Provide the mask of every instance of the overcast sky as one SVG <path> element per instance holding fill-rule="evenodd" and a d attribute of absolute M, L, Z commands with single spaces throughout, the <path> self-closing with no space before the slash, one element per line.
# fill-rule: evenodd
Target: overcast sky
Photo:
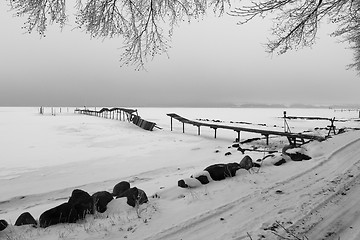
<path fill-rule="evenodd" d="M 169 59 L 166 55 L 158 57 L 146 65 L 147 71 L 136 72 L 133 67 L 120 67 L 119 59 L 122 51 L 122 39 L 104 40 L 91 39 L 84 33 L 70 30 L 74 27 L 71 21 L 62 33 L 56 25 L 50 26 L 45 38 L 41 39 L 37 33 L 25 34 L 21 27 L 25 19 L 12 17 L 13 12 L 8 12 L 7 1 L 0 2 L 0 69 L 0 106 L 156 106 L 213 106 L 229 103 L 235 104 L 248 103 L 275 103 L 290 104 L 294 103 L 315 104 L 356 104 L 360 102 L 360 80 L 355 71 L 346 70 L 346 65 L 352 62 L 352 52 L 346 49 L 347 45 L 329 36 L 334 27 L 327 24 L 321 24 L 317 42 L 313 47 L 292 52 L 279 56 L 270 56 L 265 51 L 264 44 L 270 36 L 271 19 L 259 20 L 243 26 L 236 25 L 237 19 L 226 15 L 221 18 L 214 18 L 211 13 L 203 21 L 184 24 L 176 28 L 169 53 Z"/>

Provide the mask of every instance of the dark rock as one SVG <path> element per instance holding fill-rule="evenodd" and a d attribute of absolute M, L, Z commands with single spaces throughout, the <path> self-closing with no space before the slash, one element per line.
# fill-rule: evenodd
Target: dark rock
<path fill-rule="evenodd" d="M 200 181 L 202 185 L 203 184 L 208 184 L 209 182 L 209 180 L 207 176 L 203 175 L 201 176 L 199 176 L 194 179 L 196 179 Z"/>
<path fill-rule="evenodd" d="M 231 146 L 234 148 L 238 148 L 239 147 L 239 143 L 236 143 Z"/>
<path fill-rule="evenodd" d="M 226 177 L 234 177 L 236 175 L 236 171 L 240 169 L 240 165 L 237 163 L 229 163 L 225 165 L 225 171 Z"/>
<path fill-rule="evenodd" d="M 127 204 L 133 207 L 135 207 L 137 204 L 140 205 L 148 202 L 148 199 L 146 193 L 142 190 L 135 187 L 134 187 L 132 188 L 131 188 L 126 191 L 120 196 L 118 197 L 126 197 L 127 199 Z"/>
<path fill-rule="evenodd" d="M 184 180 L 179 180 L 178 182 L 178 186 L 182 188 L 189 188 L 189 187 L 185 182 Z"/>
<path fill-rule="evenodd" d="M 338 130 L 338 134 L 341 134 L 346 132 L 346 129 L 345 128 L 341 128 Z"/>
<path fill-rule="evenodd" d="M 304 154 L 298 152 L 293 154 L 288 154 L 293 161 L 296 161 L 309 160 L 312 158 Z"/>
<path fill-rule="evenodd" d="M 253 166 L 253 162 L 250 156 L 246 155 L 240 162 L 239 166 L 241 166 L 239 167 L 247 170 L 251 169 L 254 165 Z"/>
<path fill-rule="evenodd" d="M 274 163 L 274 164 L 272 165 L 279 166 L 286 163 L 286 161 L 283 157 L 282 159 Z"/>
<path fill-rule="evenodd" d="M 48 210 L 41 214 L 39 221 L 40 227 L 45 228 L 49 226 L 54 225 L 60 223 L 74 223 L 79 219 L 78 216 L 79 215 L 76 210 L 76 209 L 73 208 L 71 204 L 67 203 L 63 203 L 63 204 Z"/>
<path fill-rule="evenodd" d="M 310 157 L 305 154 L 304 154 L 300 151 L 304 150 L 300 148 L 296 149 L 296 147 L 292 145 L 287 145 L 282 149 L 282 153 L 289 156 L 293 161 L 294 161 L 310 160 L 312 158 Z M 291 153 L 287 150 L 292 149 L 293 149 Z"/>
<path fill-rule="evenodd" d="M 201 182 L 195 178 L 189 177 L 191 178 L 186 178 L 178 181 L 178 186 L 182 188 L 195 188 L 201 186 L 202 186 Z"/>
<path fill-rule="evenodd" d="M 15 223 L 15 226 L 29 225 L 33 225 L 36 226 L 37 224 L 37 223 L 33 216 L 28 212 L 25 212 L 21 214 L 17 219 Z"/>
<path fill-rule="evenodd" d="M 236 171 L 241 168 L 240 167 L 239 164 L 235 163 L 231 163 L 227 164 L 216 164 L 209 166 L 203 170 L 210 172 L 209 173 L 210 175 L 213 180 L 217 181 L 225 179 L 227 177 L 232 177 L 236 175 Z"/>
<path fill-rule="evenodd" d="M 7 224 L 6 220 L 2 220 L 4 219 L 0 220 L 0 231 L 4 231 L 2 230 L 6 229 L 7 225 L 8 227 L 8 222 Z"/>
<path fill-rule="evenodd" d="M 226 178 L 225 173 L 225 164 L 213 164 L 215 165 L 211 165 L 204 169 L 206 171 L 208 171 L 212 179 L 216 181 L 222 180 Z"/>
<path fill-rule="evenodd" d="M 114 186 L 112 195 L 116 197 L 116 198 L 129 189 L 130 189 L 130 183 L 126 181 L 121 181 L 121 182 L 117 184 Z"/>
<path fill-rule="evenodd" d="M 196 179 L 202 184 L 207 184 L 211 181 L 213 180 L 210 175 L 208 171 L 202 171 L 197 173 L 196 173 L 192 175 L 191 174 L 191 178 L 195 178 Z"/>
<path fill-rule="evenodd" d="M 253 163 L 253 167 L 260 168 L 262 166 L 258 163 Z"/>
<path fill-rule="evenodd" d="M 232 155 L 232 153 L 230 152 L 226 152 L 225 155 L 226 156 Z"/>
<path fill-rule="evenodd" d="M 88 214 L 93 214 L 94 212 L 93 206 L 94 206 L 93 202 L 93 198 L 86 192 L 82 190 L 78 189 L 74 189 L 76 190 L 73 190 L 72 194 L 68 202 L 76 211 L 78 214 L 78 218 L 80 219 L 84 219 L 87 213 Z"/>
<path fill-rule="evenodd" d="M 101 191 L 94 193 L 92 196 L 94 205 L 94 209 L 99 212 L 102 213 L 104 213 L 107 209 L 107 204 L 113 200 L 113 198 L 112 194 L 106 191 Z"/>

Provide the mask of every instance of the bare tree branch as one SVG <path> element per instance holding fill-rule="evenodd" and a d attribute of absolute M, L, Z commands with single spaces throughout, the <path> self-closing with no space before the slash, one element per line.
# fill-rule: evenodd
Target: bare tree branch
<path fill-rule="evenodd" d="M 76 5 L 77 10 L 76 17 L 77 28 L 81 29 L 87 33 L 93 38 L 106 38 L 121 37 L 124 42 L 124 51 L 121 60 L 122 65 L 133 65 L 140 70 L 148 60 L 167 52 L 170 47 L 169 42 L 172 36 L 174 28 L 181 22 L 201 18 L 210 7 L 220 16 L 225 12 L 227 7 L 232 8 L 227 14 L 241 18 L 239 24 L 244 24 L 257 17 L 263 18 L 269 14 L 273 16 L 272 40 L 267 43 L 267 50 L 271 53 L 276 52 L 281 54 L 293 49 L 309 46 L 315 43 L 319 23 L 326 19 L 333 24 L 337 24 L 339 27 L 332 36 L 340 36 L 346 41 L 350 43 L 350 47 L 354 52 L 354 63 L 348 66 L 354 68 L 360 72 L 360 0 L 255 0 L 249 5 L 241 7 L 231 6 L 230 0 L 77 0 Z M 62 29 L 68 19 L 65 0 L 9 0 L 9 4 L 14 11 L 16 16 L 26 16 L 27 20 L 24 25 L 24 29 L 30 33 L 36 30 L 43 37 L 49 24 L 58 23 Z"/>
<path fill-rule="evenodd" d="M 272 35 L 274 39 L 268 42 L 267 49 L 270 53 L 276 52 L 282 54 L 292 49 L 310 46 L 315 43 L 319 23 L 325 18 L 330 22 L 338 24 L 339 28 L 333 35 L 336 36 L 342 36 L 352 44 L 352 48 L 355 53 L 355 63 L 348 66 L 355 67 L 360 71 L 360 62 L 359 27 L 360 20 L 359 11 L 359 0 L 266 0 L 262 2 L 252 2 L 252 5 L 235 8 L 228 14 L 242 18 L 240 24 L 246 23 L 257 17 L 264 17 L 269 14 L 274 14 L 274 26 L 272 29 Z"/>

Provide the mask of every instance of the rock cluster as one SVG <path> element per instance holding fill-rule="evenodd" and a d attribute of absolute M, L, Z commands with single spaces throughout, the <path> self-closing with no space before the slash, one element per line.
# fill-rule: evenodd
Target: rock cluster
<path fill-rule="evenodd" d="M 200 186 L 200 185 L 207 184 L 212 181 L 218 181 L 222 180 L 226 178 L 233 177 L 236 175 L 237 170 L 242 169 L 249 170 L 255 166 L 251 158 L 247 155 L 238 163 L 234 162 L 225 164 L 222 163 L 218 164 L 214 164 L 207 167 L 202 171 L 198 173 L 194 174 L 188 178 L 182 179 L 178 181 L 178 186 L 182 188 L 192 188 Z"/>
<path fill-rule="evenodd" d="M 97 212 L 103 213 L 107 210 L 107 206 L 114 198 L 127 197 L 127 204 L 133 207 L 149 202 L 146 193 L 142 190 L 135 187 L 130 188 L 130 182 L 122 181 L 114 186 L 112 194 L 106 191 L 101 191 L 97 192 L 92 195 L 85 191 L 80 189 L 74 189 L 68 201 L 45 211 L 40 215 L 38 223 L 29 212 L 22 213 L 15 222 L 15 226 L 30 225 L 35 227 L 39 226 L 44 228 L 61 223 L 74 223 L 84 218 L 89 214 L 93 214 Z M 3 231 L 9 224 L 4 220 L 0 220 L 0 231 Z"/>

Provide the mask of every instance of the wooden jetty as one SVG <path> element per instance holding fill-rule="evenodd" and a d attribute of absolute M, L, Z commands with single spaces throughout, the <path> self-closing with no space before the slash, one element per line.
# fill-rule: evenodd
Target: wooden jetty
<path fill-rule="evenodd" d="M 284 117 L 283 115 L 284 122 L 284 126 L 285 132 L 291 132 L 290 129 L 290 128 L 286 120 L 287 119 L 294 119 L 311 120 L 321 120 L 330 121 L 330 125 L 327 126 L 329 129 L 327 136 L 330 136 L 331 132 L 335 135 L 336 135 L 336 127 L 334 124 L 335 121 L 339 121 L 341 120 L 336 120 L 334 116 L 334 118 L 314 117 L 310 117 L 294 116 L 288 116 L 286 115 L 286 111 L 284 111 Z"/>
<path fill-rule="evenodd" d="M 86 109 L 75 109 L 75 113 L 83 114 L 88 115 L 100 117 L 117 120 L 121 120 L 131 122 L 136 125 L 146 130 L 152 131 L 153 129 L 156 125 L 156 123 L 145 120 L 140 117 L 136 109 L 132 109 L 122 108 L 114 107 L 116 108 L 103 108 L 99 111 L 95 110 Z"/>
<path fill-rule="evenodd" d="M 171 118 L 171 132 L 173 129 L 173 118 L 181 122 L 183 126 L 183 133 L 185 133 L 185 124 L 192 125 L 198 127 L 198 135 L 200 135 L 200 127 L 209 127 L 214 130 L 215 134 L 214 135 L 215 139 L 217 136 L 217 129 L 228 129 L 237 132 L 237 138 L 240 142 L 240 132 L 243 131 L 247 132 L 258 133 L 266 137 L 266 143 L 269 144 L 269 135 L 283 136 L 288 138 L 290 145 L 298 145 L 305 144 L 311 140 L 315 140 L 322 141 L 326 139 L 321 136 L 311 135 L 299 133 L 282 132 L 278 131 L 259 129 L 241 127 L 224 125 L 209 123 L 204 123 L 187 119 L 178 115 L 174 113 L 170 113 L 166 115 Z"/>

